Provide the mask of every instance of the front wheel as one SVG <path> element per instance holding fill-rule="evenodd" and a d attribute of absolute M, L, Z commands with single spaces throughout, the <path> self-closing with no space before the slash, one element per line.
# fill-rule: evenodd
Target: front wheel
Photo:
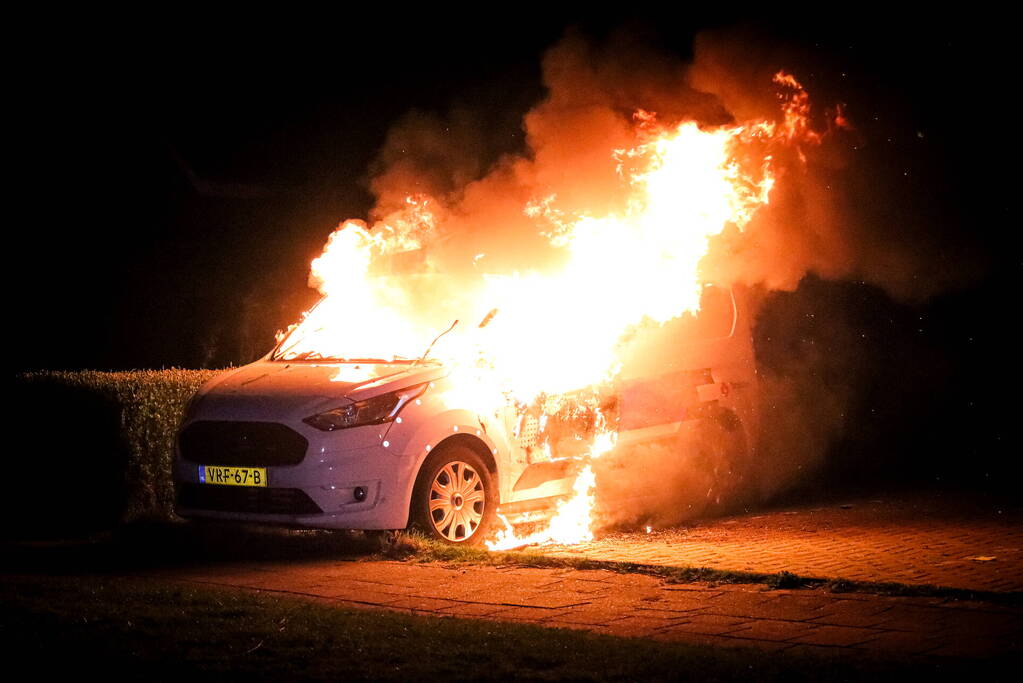
<path fill-rule="evenodd" d="M 496 513 L 496 494 L 489 471 L 478 455 L 466 446 L 456 445 L 438 449 L 424 462 L 413 493 L 411 517 L 412 522 L 430 537 L 455 545 L 476 545 L 482 542 L 489 530 Z"/>

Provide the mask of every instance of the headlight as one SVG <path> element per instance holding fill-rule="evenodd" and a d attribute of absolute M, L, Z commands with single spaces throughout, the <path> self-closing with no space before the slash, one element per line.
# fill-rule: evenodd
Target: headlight
<path fill-rule="evenodd" d="M 327 431 L 388 422 L 392 421 L 407 403 L 423 394 L 429 383 L 423 383 L 354 403 L 306 418 L 304 422 L 320 430 Z"/>

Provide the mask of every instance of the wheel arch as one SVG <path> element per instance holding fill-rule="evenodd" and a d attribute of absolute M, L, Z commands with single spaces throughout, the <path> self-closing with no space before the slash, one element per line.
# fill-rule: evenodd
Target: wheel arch
<path fill-rule="evenodd" d="M 464 446 L 474 451 L 486 465 L 491 475 L 497 475 L 497 464 L 493 453 L 488 445 L 481 439 L 471 434 L 460 433 L 452 435 L 442 440 L 432 449 L 431 453 L 453 445 L 459 445 Z M 417 479 L 425 461 L 425 459 L 419 464 L 419 470 L 416 474 Z"/>
<path fill-rule="evenodd" d="M 482 521 L 483 530 L 478 533 L 485 535 L 495 516 L 496 505 L 500 500 L 496 460 L 491 450 L 483 440 L 471 434 L 462 433 L 448 436 L 434 446 L 426 457 L 421 459 L 411 480 L 412 488 L 409 498 L 409 510 L 407 526 L 416 523 L 421 527 L 429 523 L 422 518 L 423 508 L 415 508 L 418 497 L 428 491 L 431 475 L 424 476 L 424 472 L 434 472 L 436 464 L 443 461 L 447 450 L 454 448 L 467 450 L 478 457 L 486 470 L 484 481 L 489 477 L 490 485 L 488 493 L 489 501 L 484 509 Z M 482 536 L 473 541 L 464 541 L 474 546 L 479 543 Z M 459 458 L 467 458 L 468 454 L 460 455 Z M 465 528 L 468 529 L 469 522 L 465 521 Z"/>
<path fill-rule="evenodd" d="M 440 452 L 444 447 L 458 445 L 467 447 L 481 458 L 493 480 L 498 501 L 501 497 L 500 479 L 498 473 L 498 467 L 495 456 L 490 444 L 474 434 L 466 432 L 460 432 L 445 437 L 432 446 L 418 458 L 413 471 L 408 478 L 408 488 L 404 495 L 404 500 L 408 508 L 407 523 L 410 519 L 412 498 L 417 484 L 428 459 L 435 453 Z"/>
<path fill-rule="evenodd" d="M 412 486 L 409 493 L 410 503 L 412 494 L 428 461 L 435 453 L 442 452 L 446 447 L 457 446 L 463 446 L 470 449 L 479 456 L 486 466 L 497 488 L 498 499 L 500 496 L 500 489 L 498 477 L 498 470 L 495 457 L 489 446 L 480 438 L 472 434 L 460 433 L 446 437 L 435 445 L 425 457 L 421 458 L 411 479 Z"/>

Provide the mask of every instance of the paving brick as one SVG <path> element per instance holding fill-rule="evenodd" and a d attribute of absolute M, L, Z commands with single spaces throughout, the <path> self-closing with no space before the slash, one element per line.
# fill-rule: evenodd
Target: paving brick
<path fill-rule="evenodd" d="M 820 615 L 806 620 L 810 623 L 829 625 L 857 627 L 873 627 L 882 623 L 885 619 L 885 613 L 892 606 L 874 601 L 867 602 L 848 600 L 836 600 L 829 604 L 825 612 Z"/>
<path fill-rule="evenodd" d="M 659 599 L 655 601 L 647 601 L 646 608 L 659 609 L 678 612 L 686 612 L 696 610 L 705 610 L 713 606 L 715 593 L 683 593 L 664 591 L 659 591 L 655 596 Z"/>
<path fill-rule="evenodd" d="M 936 632 L 947 629 L 955 619 L 955 613 L 948 610 L 934 607 L 921 607 L 899 604 L 883 613 L 883 619 L 878 626 L 887 630 Z"/>
<path fill-rule="evenodd" d="M 393 602 L 389 603 L 390 606 L 408 609 L 411 611 L 426 611 L 433 612 L 452 607 L 459 603 L 448 600 L 443 600 L 414 595 L 406 595 Z"/>
<path fill-rule="evenodd" d="M 612 586 L 602 581 L 586 581 L 570 578 L 559 578 L 557 581 L 543 585 L 542 587 L 545 591 L 554 588 L 562 592 L 573 592 L 583 594 L 598 594 L 608 592 L 612 590 Z"/>
<path fill-rule="evenodd" d="M 385 593 L 353 589 L 346 589 L 340 588 L 338 589 L 321 591 L 318 595 L 334 599 L 361 603 L 371 605 L 391 605 L 401 600 L 402 596 L 389 593 Z"/>
<path fill-rule="evenodd" d="M 440 609 L 441 613 L 457 616 L 484 616 L 493 615 L 510 608 L 500 605 L 485 603 L 465 602 L 467 603 L 454 603 L 453 605 Z"/>
<path fill-rule="evenodd" d="M 748 623 L 742 629 L 731 632 L 732 636 L 759 640 L 786 641 L 807 634 L 814 629 L 819 627 L 802 622 L 785 621 L 768 619 L 758 619 Z"/>
<path fill-rule="evenodd" d="M 669 629 L 655 632 L 648 637 L 652 640 L 666 642 L 681 643 L 689 645 L 696 645 L 710 647 L 723 647 L 736 646 L 736 642 L 715 634 L 691 632 L 692 631 L 681 631 L 677 629 Z"/>
<path fill-rule="evenodd" d="M 706 611 L 702 609 L 692 610 L 673 610 L 653 607 L 637 606 L 634 614 L 640 614 L 654 616 L 675 621 L 684 621 L 696 614 L 701 614 Z"/>
<path fill-rule="evenodd" d="M 695 614 L 685 620 L 673 625 L 663 632 L 667 634 L 674 633 L 697 633 L 711 635 L 718 635 L 739 630 L 750 623 L 751 620 L 718 615 Z"/>
<path fill-rule="evenodd" d="M 566 569 L 561 569 L 556 571 L 555 575 L 562 579 L 574 579 L 591 583 L 595 583 L 606 582 L 617 575 L 615 573 L 607 570 L 588 570 Z"/>
<path fill-rule="evenodd" d="M 849 508 L 838 506 L 816 506 L 721 520 L 706 521 L 693 526 L 662 530 L 655 533 L 612 533 L 584 546 L 570 548 L 554 546 L 538 549 L 549 554 L 670 566 L 694 566 L 767 573 L 786 571 L 805 576 L 875 582 L 890 581 L 992 591 L 1023 591 L 1023 513 L 1017 508 L 998 512 L 989 501 L 949 499 L 935 495 L 897 498 L 884 501 L 857 501 Z M 995 560 L 981 563 L 968 559 L 977 556 L 994 556 Z"/>
<path fill-rule="evenodd" d="M 585 606 L 560 611 L 549 616 L 548 621 L 559 623 L 569 622 L 579 624 L 586 624 L 596 626 L 604 626 L 624 617 L 635 616 L 635 613 L 612 612 L 593 606 Z"/>
<path fill-rule="evenodd" d="M 790 646 L 785 649 L 786 654 L 810 656 L 819 659 L 838 659 L 850 656 L 851 649 L 846 648 L 821 645 L 816 645 L 797 643 L 785 643 Z M 859 654 L 864 654 L 863 650 L 851 650 Z"/>
<path fill-rule="evenodd" d="M 816 602 L 809 604 L 794 598 L 787 599 L 764 592 L 750 593 L 737 591 L 724 594 L 707 602 L 707 612 L 737 617 L 756 618 L 768 617 L 795 620 L 808 619 L 821 614 L 822 603 Z"/>
<path fill-rule="evenodd" d="M 797 621 L 816 619 L 831 613 L 836 600 L 829 596 L 818 594 L 810 595 L 778 595 L 760 605 L 761 613 L 772 617 Z"/>
<path fill-rule="evenodd" d="M 875 629 L 835 626 L 819 626 L 805 634 L 795 637 L 789 642 L 815 645 L 847 647 L 862 643 L 875 638 L 882 632 Z"/>
<path fill-rule="evenodd" d="M 565 610 L 556 610 L 533 607 L 525 607 L 517 606 L 515 607 L 506 607 L 492 615 L 499 619 L 504 620 L 508 619 L 522 621 L 538 622 L 549 619 L 560 614 L 565 613 Z"/>
<path fill-rule="evenodd" d="M 517 606 L 555 608 L 587 602 L 574 595 L 564 595 L 554 592 L 539 590 L 531 586 L 521 586 L 506 578 L 481 576 L 458 586 L 434 586 L 421 592 L 430 597 L 460 601 L 483 602 Z"/>
<path fill-rule="evenodd" d="M 932 635 L 918 632 L 900 632 L 890 631 L 882 632 L 876 637 L 853 646 L 858 649 L 888 653 L 917 654 L 925 654 L 938 648 L 943 640 L 935 639 Z"/>
<path fill-rule="evenodd" d="M 615 635 L 627 637 L 646 637 L 674 624 L 670 620 L 661 618 L 644 616 L 629 616 L 607 624 L 606 632 Z"/>
<path fill-rule="evenodd" d="M 607 586 L 613 590 L 640 588 L 661 588 L 665 583 L 660 578 L 643 574 L 631 573 L 613 573 L 604 580 Z"/>
<path fill-rule="evenodd" d="M 148 572 L 153 578 L 251 590 L 278 591 L 329 604 L 379 610 L 424 612 L 452 617 L 532 622 L 551 627 L 723 647 L 751 647 L 838 656 L 977 657 L 1017 655 L 1023 651 L 1023 608 L 989 601 L 965 601 L 939 597 L 893 597 L 865 593 L 830 593 L 823 590 L 768 590 L 762 585 L 667 584 L 655 576 L 592 570 L 406 563 L 391 561 L 340 562 L 329 558 L 285 563 L 249 563 Z M 1023 536 L 1019 513 L 996 520 L 944 511 L 926 499 L 913 507 L 903 500 L 883 504 L 859 503 L 851 509 L 821 506 L 721 520 L 650 534 L 613 534 L 573 550 L 576 556 L 678 565 L 695 564 L 719 568 L 746 567 L 758 572 L 791 571 L 802 575 L 886 581 L 895 580 L 991 590 L 1023 590 Z M 981 563 L 966 560 L 972 553 L 994 555 L 997 561 Z"/>
<path fill-rule="evenodd" d="M 702 584 L 667 584 L 660 586 L 661 590 L 681 595 L 698 595 L 704 598 L 711 598 L 729 591 L 741 589 L 741 585 L 730 584 L 727 589 L 719 588 L 710 588 Z M 750 588 L 759 588 L 754 583 Z"/>
<path fill-rule="evenodd" d="M 741 633 L 725 634 L 718 636 L 718 647 L 733 647 L 754 649 L 760 651 L 774 652 L 776 651 L 789 650 L 792 646 L 787 642 L 747 638 L 741 637 Z M 686 637 L 692 637 L 698 634 L 687 634 Z"/>

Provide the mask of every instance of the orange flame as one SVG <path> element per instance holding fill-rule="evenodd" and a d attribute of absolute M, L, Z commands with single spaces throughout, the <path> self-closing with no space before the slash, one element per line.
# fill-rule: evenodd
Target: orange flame
<path fill-rule="evenodd" d="M 509 399 L 526 405 L 541 395 L 557 395 L 604 382 L 619 370 L 616 347 L 627 330 L 642 324 L 659 324 L 698 309 L 703 279 L 699 267 L 712 238 L 731 226 L 743 231 L 767 202 L 778 178 L 771 152 L 773 145 L 821 141 L 809 125 L 809 96 L 794 77 L 780 71 L 773 79 L 781 88 L 781 124 L 762 120 L 724 127 L 701 127 L 693 121 L 662 127 L 651 112 L 637 111 L 634 117 L 636 146 L 608 152 L 630 194 L 622 210 L 602 215 L 568 212 L 559 207 L 556 194 L 534 199 L 522 209 L 563 258 L 558 270 L 486 275 L 471 289 L 459 283 L 457 298 L 467 320 L 477 321 L 494 308 L 500 312 L 484 330 L 466 324 L 432 352 L 459 374 L 450 401 L 476 406 L 481 413 Z M 322 255 L 313 261 L 310 281 L 325 297 L 300 323 L 286 350 L 293 357 L 389 358 L 418 356 L 437 332 L 438 312 L 450 301 L 429 300 L 412 278 L 385 278 L 372 270 L 389 255 L 428 245 L 440 228 L 427 197 L 410 197 L 402 213 L 369 229 L 363 221 L 346 221 L 331 235 Z M 490 547 L 503 548 L 547 541 L 574 543 L 592 538 L 593 471 L 587 464 L 581 471 L 571 500 L 559 507 L 548 528 L 521 539 L 507 523 Z M 614 431 L 606 427 L 593 437 L 588 457 L 597 457 L 614 447 Z"/>

